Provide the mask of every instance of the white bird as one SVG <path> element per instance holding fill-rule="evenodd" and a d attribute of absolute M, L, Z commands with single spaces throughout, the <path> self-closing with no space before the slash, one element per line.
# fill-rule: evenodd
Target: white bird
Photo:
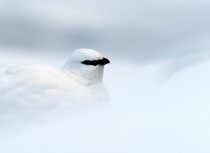
<path fill-rule="evenodd" d="M 83 102 L 82 104 L 87 102 L 94 101 L 101 102 L 108 101 L 109 97 L 105 87 L 103 83 L 103 77 L 104 65 L 105 65 L 111 62 L 99 53 L 91 49 L 79 49 L 74 51 L 62 69 L 58 69 L 50 66 L 37 65 L 15 64 L 5 64 L 0 66 L 0 109 L 1 113 L 7 113 L 9 107 L 10 110 L 18 108 L 26 109 L 41 107 L 45 109 L 52 108 L 62 103 L 77 104 L 75 103 Z"/>

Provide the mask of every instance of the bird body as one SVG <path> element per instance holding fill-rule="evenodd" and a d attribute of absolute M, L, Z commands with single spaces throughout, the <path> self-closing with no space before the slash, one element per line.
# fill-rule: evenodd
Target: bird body
<path fill-rule="evenodd" d="M 38 107 L 49 108 L 54 107 L 60 103 L 66 103 L 75 104 L 80 102 L 84 103 L 92 101 L 96 102 L 101 102 L 108 101 L 109 97 L 106 89 L 103 84 L 103 77 L 104 65 L 110 62 L 106 59 L 99 53 L 93 50 L 87 49 L 80 49 L 73 52 L 73 53 L 62 69 L 58 69 L 53 67 L 35 64 L 28 65 L 24 64 L 4 64 L 0 66 L 0 102 L 1 112 L 5 110 L 4 108 L 8 108 L 8 106 L 14 106 L 10 108 L 23 108 Z M 94 64 L 97 60 L 99 64 L 95 65 L 91 65 L 92 60 Z M 89 64 L 83 64 L 87 62 L 87 60 Z"/>

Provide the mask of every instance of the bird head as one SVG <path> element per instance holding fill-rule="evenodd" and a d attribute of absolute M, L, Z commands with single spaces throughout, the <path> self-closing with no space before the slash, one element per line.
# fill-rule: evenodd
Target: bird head
<path fill-rule="evenodd" d="M 86 79 L 90 82 L 95 81 L 102 81 L 103 75 L 104 65 L 105 65 L 111 62 L 110 61 L 104 57 L 98 52 L 94 50 L 90 49 L 76 49 L 72 54 L 69 59 L 66 63 L 63 68 L 67 70 L 76 76 Z"/>

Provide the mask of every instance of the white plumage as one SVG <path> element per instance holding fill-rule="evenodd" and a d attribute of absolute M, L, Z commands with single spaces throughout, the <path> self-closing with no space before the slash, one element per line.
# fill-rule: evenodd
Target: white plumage
<path fill-rule="evenodd" d="M 0 66 L 0 110 L 2 114 L 10 109 L 23 108 L 23 109 L 27 108 L 41 107 L 45 109 L 48 108 L 52 108 L 62 103 L 73 105 L 81 102 L 84 104 L 91 101 L 97 102 L 101 102 L 108 101 L 109 97 L 105 88 L 103 84 L 103 72 L 105 63 L 106 64 L 110 62 L 99 53 L 93 50 L 89 49 L 80 49 L 73 52 L 73 53 L 62 69 L 58 69 L 53 67 L 40 65 L 10 64 L 5 64 Z M 96 63 L 100 63 L 94 66 L 91 62 Z M 85 64 L 81 63 L 84 62 Z"/>

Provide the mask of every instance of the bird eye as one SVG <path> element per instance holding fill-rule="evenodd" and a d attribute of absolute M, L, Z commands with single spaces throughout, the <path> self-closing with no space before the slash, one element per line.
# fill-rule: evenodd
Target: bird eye
<path fill-rule="evenodd" d="M 90 65 L 95 66 L 100 65 L 100 66 L 110 63 L 110 61 L 108 59 L 104 58 L 102 59 L 97 60 L 89 61 L 91 60 L 86 60 L 82 62 L 81 63 L 85 65 Z"/>

